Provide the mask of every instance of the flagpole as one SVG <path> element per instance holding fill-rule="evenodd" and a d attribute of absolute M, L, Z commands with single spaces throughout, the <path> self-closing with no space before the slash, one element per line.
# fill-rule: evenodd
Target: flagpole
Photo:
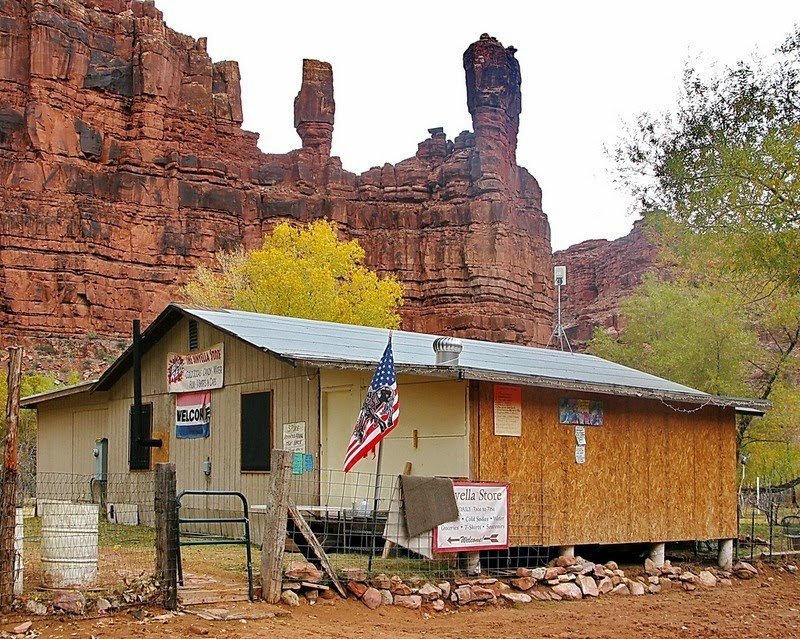
<path fill-rule="evenodd" d="M 380 490 L 380 480 L 382 467 L 383 446 L 381 440 L 377 445 L 377 451 L 376 474 L 374 492 L 372 520 L 372 538 L 370 546 L 368 564 L 368 573 L 372 572 L 372 563 L 375 551 L 377 532 L 377 520 L 379 500 Z"/>

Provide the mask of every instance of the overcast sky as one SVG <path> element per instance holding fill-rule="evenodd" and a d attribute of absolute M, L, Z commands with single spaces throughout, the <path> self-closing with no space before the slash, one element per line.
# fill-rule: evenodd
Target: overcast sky
<path fill-rule="evenodd" d="M 208 48 L 213 60 L 234 59 L 241 65 L 245 128 L 261 134 L 259 146 L 265 152 L 285 152 L 301 145 L 293 126 L 293 100 L 300 87 L 302 58 L 317 58 L 333 64 L 336 107 L 333 152 L 354 173 L 412 156 L 430 127 L 443 126 L 449 138 L 472 126 L 466 106 L 462 53 L 483 31 L 516 48 L 522 71 L 523 104 L 517 158 L 541 182 L 544 208 L 550 220 L 554 250 L 591 238 L 615 238 L 628 233 L 633 219 L 631 198 L 616 188 L 604 148 L 613 146 L 625 123 L 644 111 L 661 111 L 673 103 L 686 60 L 732 63 L 756 50 L 768 53 L 800 22 L 800 2 L 674 1 L 669 3 L 619 2 L 404 1 L 399 2 L 307 0 L 291 2 L 244 0 L 156 0 L 170 27 L 196 37 L 208 36 Z"/>

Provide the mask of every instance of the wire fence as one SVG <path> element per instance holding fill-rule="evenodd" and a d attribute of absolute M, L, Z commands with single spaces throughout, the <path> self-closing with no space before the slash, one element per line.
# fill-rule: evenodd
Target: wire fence
<path fill-rule="evenodd" d="M 433 531 L 413 537 L 408 537 L 398 476 L 337 470 L 317 469 L 313 474 L 293 476 L 290 489 L 291 501 L 339 573 L 343 575 L 365 572 L 369 575 L 382 574 L 446 579 L 462 576 L 477 567 L 466 562 L 463 552 L 435 552 Z M 180 525 L 181 541 L 199 545 L 180 550 L 183 569 L 191 578 L 203 573 L 216 578 L 245 578 L 246 557 L 244 549 L 225 543 L 214 546 L 213 541 L 244 541 L 242 523 L 227 521 L 242 517 L 241 505 L 232 496 L 210 495 L 186 495 L 181 499 L 180 518 L 202 520 L 202 523 L 185 523 Z M 483 572 L 498 575 L 514 573 L 518 567 L 542 567 L 549 559 L 549 505 L 545 484 L 530 482 L 523 486 L 509 486 L 509 549 L 482 550 L 480 559 Z M 320 561 L 297 521 L 288 517 L 284 568 L 298 562 L 309 562 L 320 568 Z M 256 500 L 249 507 L 253 566 L 260 566 L 260 545 L 263 537 L 267 505 Z M 267 478 L 264 485 L 261 495 L 267 495 Z M 200 545 L 204 538 L 209 544 Z"/>
<path fill-rule="evenodd" d="M 23 501 L 23 540 L 24 590 L 28 592 L 42 586 L 49 588 L 82 587 L 107 591 L 124 590 L 133 583 L 146 581 L 153 573 L 155 551 L 153 527 L 153 473 L 145 473 L 109 475 L 106 480 L 100 481 L 89 475 L 45 473 L 35 477 L 35 497 Z"/>
<path fill-rule="evenodd" d="M 794 560 L 800 556 L 800 507 L 793 489 L 777 491 L 767 487 L 763 489 L 753 487 L 742 489 L 739 498 L 739 527 L 738 554 L 740 558 L 747 560 L 762 558 L 772 560 Z"/>
<path fill-rule="evenodd" d="M 409 537 L 405 519 L 404 503 L 398 476 L 316 469 L 312 474 L 292 477 L 291 501 L 340 576 L 387 574 L 403 578 L 452 579 L 475 572 L 479 560 L 483 575 L 513 575 L 518 567 L 542 567 L 549 559 L 549 505 L 546 485 L 533 482 L 508 487 L 508 548 L 491 549 L 492 540 L 478 553 L 437 552 L 433 530 Z M 74 587 L 109 593 L 129 592 L 132 584 L 150 581 L 156 570 L 155 473 L 151 472 L 110 474 L 102 481 L 92 475 L 43 473 L 31 478 L 20 493 L 17 561 L 25 576 L 16 595 L 29 594 L 36 590 Z M 243 585 L 247 580 L 248 554 L 241 544 L 249 541 L 251 566 L 258 572 L 267 504 L 247 504 L 248 539 L 241 520 L 245 517 L 242 503 L 229 495 L 201 494 L 183 496 L 178 517 L 202 521 L 180 526 L 180 541 L 195 542 L 179 549 L 182 572 L 192 584 Z M 288 517 L 284 569 L 300 562 L 322 566 L 309 538 L 294 516 Z M 268 495 L 269 477 L 265 476 L 260 495 Z M 180 548 L 169 539 L 170 553 Z"/>

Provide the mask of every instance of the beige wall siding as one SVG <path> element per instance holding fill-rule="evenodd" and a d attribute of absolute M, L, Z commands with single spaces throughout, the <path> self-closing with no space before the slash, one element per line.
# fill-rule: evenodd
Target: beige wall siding
<path fill-rule="evenodd" d="M 167 393 L 166 363 L 169 352 L 184 352 L 188 350 L 188 320 L 183 319 L 143 356 L 142 365 L 143 402 L 153 404 L 153 437 L 163 439 L 163 448 L 153 448 L 153 465 L 159 461 L 174 461 L 178 469 L 178 490 L 190 489 L 233 490 L 244 492 L 251 504 L 265 503 L 269 473 L 241 473 L 240 468 L 240 405 L 242 393 L 272 391 L 272 442 L 279 444 L 283 423 L 305 421 L 307 425 L 307 452 L 314 455 L 315 469 L 319 467 L 318 372 L 290 365 L 199 322 L 199 346 L 201 350 L 220 342 L 224 344 L 225 355 L 224 388 L 212 390 L 212 420 L 209 439 L 176 440 L 174 420 L 175 396 Z M 132 399 L 132 374 L 129 370 L 107 393 L 85 394 L 45 403 L 39 407 L 40 419 L 38 472 L 92 473 L 94 464 L 91 452 L 95 438 L 109 438 L 109 473 L 128 474 L 128 417 Z M 295 478 L 298 488 L 310 495 L 317 495 L 317 472 Z M 236 502 L 218 498 L 209 498 L 203 503 L 196 497 L 191 505 L 223 509 Z M 212 461 L 212 473 L 208 478 L 202 473 L 203 461 L 208 458 Z M 138 472 L 133 470 L 130 474 L 134 482 Z"/>
<path fill-rule="evenodd" d="M 465 477 L 469 475 L 468 398 L 468 383 L 460 381 L 399 375 L 397 380 L 400 403 L 400 424 L 384 441 L 382 475 L 396 475 L 402 473 L 406 462 L 412 462 L 412 474 Z M 372 375 L 371 371 L 362 372 L 327 369 L 321 371 L 322 421 L 322 468 L 331 472 L 323 472 L 322 487 L 332 505 L 338 502 L 349 508 L 365 499 L 372 500 L 372 481 L 365 473 L 374 474 L 377 460 L 370 457 L 359 462 L 346 477 L 342 471 L 344 455 Z M 414 446 L 414 434 L 417 430 L 417 447 Z M 330 485 L 326 492 L 325 485 L 327 481 Z"/>

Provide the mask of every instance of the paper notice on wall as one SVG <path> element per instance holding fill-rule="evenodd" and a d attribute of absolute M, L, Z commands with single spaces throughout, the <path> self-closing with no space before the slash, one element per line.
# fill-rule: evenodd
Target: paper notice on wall
<path fill-rule="evenodd" d="M 293 452 L 293 456 L 292 475 L 300 475 L 304 473 L 305 457 L 303 453 Z"/>
<path fill-rule="evenodd" d="M 511 386 L 496 384 L 494 386 L 493 404 L 494 406 L 494 434 L 502 436 L 513 436 L 520 437 L 522 433 L 521 420 L 522 409 L 521 408 L 521 388 L 516 386 Z"/>
<path fill-rule="evenodd" d="M 293 423 L 287 423 L 283 424 L 283 450 L 294 452 L 305 453 L 306 449 L 306 422 L 297 422 Z"/>
<path fill-rule="evenodd" d="M 576 445 L 575 452 L 575 457 L 576 463 L 580 464 L 584 464 L 586 460 L 586 445 Z"/>
<path fill-rule="evenodd" d="M 577 425 L 575 428 L 576 443 L 580 446 L 586 446 L 586 433 L 584 425 Z"/>

